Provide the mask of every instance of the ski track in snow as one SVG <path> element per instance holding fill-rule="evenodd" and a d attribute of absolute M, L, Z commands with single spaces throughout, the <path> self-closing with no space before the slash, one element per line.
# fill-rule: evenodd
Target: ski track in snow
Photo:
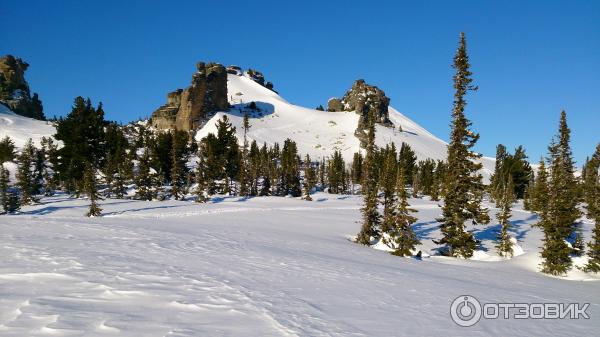
<path fill-rule="evenodd" d="M 148 202 L 125 200 L 103 200 L 105 217 L 85 219 L 86 202 L 60 196 L 43 200 L 43 204 L 25 207 L 20 215 L 0 216 L 0 336 L 282 336 L 349 336 L 454 335 L 587 335 L 600 328 L 600 284 L 595 277 L 574 272 L 568 277 L 592 280 L 587 282 L 553 278 L 540 274 L 537 269 L 541 232 L 529 225 L 536 220 L 532 213 L 515 210 L 513 234 L 524 249 L 524 255 L 501 261 L 469 261 L 439 257 L 425 258 L 421 261 L 398 257 L 352 243 L 346 238 L 358 232 L 360 196 L 343 197 L 318 193 L 311 202 L 290 198 L 266 197 L 245 199 L 222 197 L 205 204 L 182 201 Z M 470 328 L 460 328 L 449 319 L 450 301 L 462 294 L 471 294 L 481 301 L 591 303 L 591 320 L 485 320 Z M 419 249 L 432 255 L 436 247 L 430 240 L 440 235 L 435 220 L 440 211 L 437 203 L 413 198 L 411 202 L 419 212 L 415 230 L 423 242 Z M 495 223 L 474 229 L 490 256 L 495 255 L 493 238 Z M 589 236 L 590 223 L 583 232 Z"/>

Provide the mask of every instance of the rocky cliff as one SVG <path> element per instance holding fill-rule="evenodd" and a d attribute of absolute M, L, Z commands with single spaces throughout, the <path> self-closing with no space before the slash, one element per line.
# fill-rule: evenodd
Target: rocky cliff
<path fill-rule="evenodd" d="M 35 92 L 31 97 L 29 86 L 24 75 L 29 65 L 21 59 L 10 55 L 0 57 L 0 103 L 4 104 L 14 112 L 27 117 L 43 120 L 45 120 L 42 103 Z"/>
<path fill-rule="evenodd" d="M 212 112 L 228 110 L 229 106 L 227 99 L 227 71 L 222 65 L 215 63 L 209 63 L 199 62 L 197 65 L 197 70 L 192 76 L 191 85 L 184 89 L 178 89 L 172 92 L 167 95 L 167 104 L 162 106 L 152 113 L 151 120 L 151 125 L 160 129 L 175 129 L 187 131 L 196 129 Z"/>

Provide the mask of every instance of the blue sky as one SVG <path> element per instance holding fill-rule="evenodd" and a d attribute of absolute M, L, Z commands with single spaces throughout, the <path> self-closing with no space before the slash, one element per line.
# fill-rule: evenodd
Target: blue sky
<path fill-rule="evenodd" d="M 448 139 L 452 94 L 452 70 L 450 66 L 460 31 L 466 32 L 474 79 L 480 90 L 468 97 L 467 114 L 481 138 L 475 149 L 493 157 L 498 142 L 512 148 L 523 143 L 533 162 L 546 152 L 546 147 L 557 128 L 560 110 L 565 109 L 568 115 L 575 158 L 580 164 L 600 140 L 600 1 L 220 1 L 26 1 L 0 0 L 0 54 L 15 54 L 31 64 L 26 75 L 32 90 L 39 93 L 48 116 L 68 114 L 74 97 L 81 95 L 104 103 L 107 118 L 124 122 L 147 116 L 165 101 L 166 92 L 188 85 L 196 62 L 202 60 L 260 69 L 284 98 L 296 104 L 312 107 L 325 103 L 331 96 L 341 96 L 358 77 L 383 89 L 390 98 L 393 106 L 441 138 Z"/>

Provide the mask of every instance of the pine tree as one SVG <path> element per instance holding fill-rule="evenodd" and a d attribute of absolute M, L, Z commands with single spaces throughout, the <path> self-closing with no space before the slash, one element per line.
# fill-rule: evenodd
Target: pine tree
<path fill-rule="evenodd" d="M 307 154 L 304 161 L 304 171 L 305 175 L 304 180 L 304 186 L 305 200 L 310 201 L 312 200 L 310 194 L 313 189 L 316 185 L 317 181 L 317 173 L 315 169 L 311 160 L 310 156 Z"/>
<path fill-rule="evenodd" d="M 509 231 L 511 224 L 509 220 L 512 215 L 511 212 L 511 207 L 515 199 L 513 182 L 512 181 L 512 177 L 509 176 L 508 180 L 501 191 L 498 195 L 497 203 L 500 211 L 495 215 L 501 226 L 501 230 L 497 237 L 498 241 L 496 247 L 499 255 L 505 257 L 513 257 L 513 245 L 508 231 Z"/>
<path fill-rule="evenodd" d="M 135 181 L 136 185 L 137 185 L 136 198 L 142 200 L 152 200 L 153 196 L 152 191 L 153 185 L 152 176 L 151 178 L 150 156 L 148 148 L 144 148 L 143 153 L 139 160 L 138 170 Z"/>
<path fill-rule="evenodd" d="M 200 203 L 204 203 L 208 201 L 207 192 L 208 185 L 207 180 L 206 166 L 205 159 L 200 151 L 198 155 L 198 160 L 196 170 L 196 177 L 195 175 L 197 185 L 195 193 L 196 195 L 196 202 Z"/>
<path fill-rule="evenodd" d="M 243 146 L 241 154 L 240 167 L 240 175 L 239 179 L 240 187 L 240 195 L 245 196 L 250 196 L 251 186 L 250 168 L 249 157 L 249 146 L 247 138 L 247 133 L 250 128 L 249 117 L 248 113 L 246 111 L 243 118 Z"/>
<path fill-rule="evenodd" d="M 544 233 L 544 244 L 541 255 L 544 260 L 542 264 L 542 271 L 554 275 L 560 275 L 566 273 L 571 267 L 572 261 L 570 256 L 571 252 L 566 242 L 570 237 L 577 233 L 577 226 L 576 221 L 580 214 L 577 207 L 576 182 L 574 175 L 574 167 L 570 145 L 570 131 L 567 124 L 565 111 L 561 111 L 559 127 L 559 134 L 549 147 L 551 170 L 549 185 L 549 198 L 546 212 L 542 213 L 541 222 Z"/>
<path fill-rule="evenodd" d="M 537 177 L 535 178 L 535 182 L 533 190 L 532 199 L 532 210 L 536 212 L 541 216 L 545 213 L 548 205 L 549 192 L 548 181 L 548 176 L 545 163 L 545 161 L 542 157 L 540 160 Z"/>
<path fill-rule="evenodd" d="M 363 165 L 364 168 L 362 189 L 363 197 L 363 207 L 361 208 L 362 216 L 362 224 L 361 229 L 357 236 L 357 242 L 366 245 L 370 245 L 371 237 L 377 237 L 380 223 L 380 216 L 377 208 L 378 202 L 377 198 L 378 190 L 378 183 L 376 178 L 375 147 L 375 118 L 374 114 L 371 110 L 369 113 L 368 134 L 366 146 L 366 153 Z"/>
<path fill-rule="evenodd" d="M 2 207 L 3 213 L 8 213 L 9 209 L 9 174 L 8 170 L 4 168 L 4 167 L 1 163 L 0 166 L 0 204 Z"/>
<path fill-rule="evenodd" d="M 595 221 L 595 225 L 592 231 L 592 240 L 588 244 L 588 252 L 589 260 L 585 267 L 585 271 L 599 273 L 600 271 L 600 186 L 599 173 L 598 171 L 600 167 L 600 144 L 598 144 L 594 154 L 586 166 L 584 187 L 585 189 L 585 198 L 587 206 L 587 217 Z"/>
<path fill-rule="evenodd" d="M 410 208 L 407 200 L 408 198 L 408 193 L 404 185 L 405 177 L 402 166 L 400 167 L 397 174 L 396 193 L 396 201 L 393 225 L 388 232 L 390 238 L 393 245 L 391 247 L 395 249 L 392 253 L 393 255 L 402 256 L 411 256 L 416 245 L 420 244 L 420 242 L 412 228 L 412 224 L 418 220 L 409 214 L 417 211 Z"/>
<path fill-rule="evenodd" d="M 182 189 L 182 172 L 180 172 L 179 158 L 177 153 L 174 149 L 172 152 L 172 157 L 171 180 L 171 194 L 174 199 L 178 200 L 183 197 L 181 189 Z"/>
<path fill-rule="evenodd" d="M 383 195 L 382 206 L 383 204 L 383 218 L 381 231 L 384 233 L 388 232 L 394 226 L 395 220 L 395 216 L 397 175 L 398 167 L 396 159 L 396 150 L 392 142 L 392 146 L 388 145 L 385 150 L 385 157 L 383 165 L 383 171 L 380 177 L 380 182 Z"/>
<path fill-rule="evenodd" d="M 464 110 L 467 103 L 464 98 L 468 91 L 473 91 L 478 89 L 472 85 L 471 73 L 469 69 L 469 64 L 464 33 L 461 33 L 459 47 L 455 56 L 453 68 L 457 71 L 454 77 L 454 86 L 455 90 L 451 139 L 448 149 L 448 165 L 445 184 L 447 188 L 442 218 L 440 220 L 443 237 L 438 243 L 446 245 L 448 256 L 470 258 L 476 246 L 476 242 L 472 234 L 465 231 L 465 222 L 470 219 L 474 224 L 490 222 L 486 209 L 481 206 L 484 187 L 482 183 L 482 177 L 478 172 L 482 165 L 476 161 L 480 156 L 471 150 L 480 136 L 469 129 L 472 123 L 465 117 Z"/>
<path fill-rule="evenodd" d="M 29 139 L 18 157 L 18 167 L 16 176 L 17 180 L 17 185 L 21 192 L 21 198 L 20 203 L 26 205 L 36 202 L 34 194 L 34 179 L 32 170 L 32 166 L 34 162 L 33 158 L 35 151 L 32 140 Z"/>
<path fill-rule="evenodd" d="M 90 202 L 90 207 L 88 212 L 86 215 L 89 217 L 96 217 L 101 215 L 102 209 L 98 206 L 97 202 L 100 198 L 97 191 L 96 178 L 96 174 L 95 170 L 90 162 L 85 163 L 84 178 L 84 191 L 87 195 Z"/>

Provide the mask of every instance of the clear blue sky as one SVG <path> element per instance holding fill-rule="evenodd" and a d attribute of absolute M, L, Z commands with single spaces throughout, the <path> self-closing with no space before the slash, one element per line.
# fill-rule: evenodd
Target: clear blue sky
<path fill-rule="evenodd" d="M 31 64 L 27 77 L 33 90 L 39 93 L 48 116 L 68 114 L 74 96 L 82 95 L 104 103 L 108 118 L 124 122 L 147 116 L 165 101 L 166 92 L 188 85 L 196 62 L 200 60 L 251 67 L 261 70 L 283 97 L 296 104 L 312 107 L 325 103 L 331 96 L 341 96 L 356 78 L 361 78 L 383 89 L 390 98 L 393 106 L 441 138 L 448 139 L 452 98 L 451 63 L 460 30 L 466 33 L 475 82 L 481 89 L 469 97 L 468 115 L 481 137 L 476 149 L 492 157 L 499 142 L 511 148 L 522 143 L 533 161 L 546 152 L 546 147 L 557 128 L 560 109 L 566 109 L 573 134 L 572 142 L 576 159 L 580 164 L 600 140 L 600 1 L 281 1 L 48 1 L 0 0 L 0 54 L 15 54 Z"/>

